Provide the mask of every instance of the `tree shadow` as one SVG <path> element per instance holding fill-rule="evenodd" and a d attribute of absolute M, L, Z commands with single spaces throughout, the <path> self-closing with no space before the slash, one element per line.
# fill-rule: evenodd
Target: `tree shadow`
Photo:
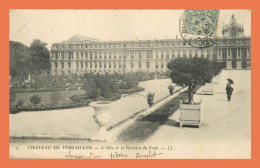
<path fill-rule="evenodd" d="M 141 119 L 141 121 L 147 121 L 155 123 L 159 123 L 161 125 L 165 123 L 168 118 L 168 115 L 166 114 L 167 115 L 163 114 L 151 114 Z"/>
<path fill-rule="evenodd" d="M 175 127 L 180 127 L 180 122 L 170 119 L 169 119 L 163 124 L 165 125 Z"/>
<path fill-rule="evenodd" d="M 180 128 L 180 122 L 176 121 L 176 120 L 169 119 L 163 124 L 169 126 L 176 127 Z M 192 125 L 183 125 L 183 127 L 194 128 L 198 128 L 198 126 Z"/>
<path fill-rule="evenodd" d="M 155 132 L 163 125 L 169 125 L 177 127 L 179 127 L 179 123 L 176 121 L 167 118 L 176 112 L 180 105 L 180 100 L 187 100 L 188 96 L 187 95 L 187 91 L 185 92 L 180 92 L 178 96 L 177 96 L 169 102 L 168 102 L 161 107 L 150 114 L 139 119 L 132 125 L 120 133 L 117 137 L 117 142 L 121 142 L 128 144 L 133 144 L 145 142 L 150 136 L 154 135 Z M 198 90 L 199 86 L 195 89 Z"/>

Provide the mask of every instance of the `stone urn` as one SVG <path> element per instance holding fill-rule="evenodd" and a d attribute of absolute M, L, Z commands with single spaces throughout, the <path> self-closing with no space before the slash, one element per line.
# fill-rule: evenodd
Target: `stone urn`
<path fill-rule="evenodd" d="M 98 130 L 93 136 L 92 134 L 91 140 L 100 141 L 110 141 L 112 137 L 111 136 L 107 130 L 106 131 L 106 126 L 109 122 L 111 118 L 110 112 L 111 106 L 111 102 L 109 101 L 97 101 L 99 102 L 94 102 L 90 103 L 90 107 L 91 105 L 94 109 L 95 113 L 93 116 L 93 117 L 95 121 L 99 126 Z"/>

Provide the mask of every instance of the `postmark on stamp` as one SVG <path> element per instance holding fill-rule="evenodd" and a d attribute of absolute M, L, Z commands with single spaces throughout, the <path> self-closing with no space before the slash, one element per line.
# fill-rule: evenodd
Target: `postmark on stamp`
<path fill-rule="evenodd" d="M 218 26 L 219 10 L 212 10 L 200 9 L 198 10 L 186 10 L 180 19 L 180 33 L 183 39 L 190 45 L 197 48 L 204 48 L 209 47 L 215 44 L 217 40 L 217 30 Z"/>

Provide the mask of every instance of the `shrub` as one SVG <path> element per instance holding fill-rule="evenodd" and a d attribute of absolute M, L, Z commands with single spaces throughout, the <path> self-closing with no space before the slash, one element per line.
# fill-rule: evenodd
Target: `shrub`
<path fill-rule="evenodd" d="M 92 89 L 87 92 L 87 96 L 88 98 L 96 100 L 100 95 L 101 93 L 101 89 Z"/>
<path fill-rule="evenodd" d="M 41 102 L 41 97 L 37 95 L 35 95 L 30 98 L 31 103 L 35 105 L 35 106 Z"/>
<path fill-rule="evenodd" d="M 43 104 L 40 106 L 33 106 L 31 105 L 19 107 L 20 106 L 11 106 L 10 109 L 10 114 L 14 114 L 18 113 L 22 111 L 39 111 L 48 110 L 63 109 L 67 109 L 79 107 L 88 106 L 90 102 L 90 100 L 86 100 L 76 104 L 72 103 L 53 104 Z"/>
<path fill-rule="evenodd" d="M 61 93 L 59 91 L 55 91 L 51 93 L 50 98 L 53 103 L 54 104 L 58 104 L 59 100 L 62 98 Z"/>
<path fill-rule="evenodd" d="M 21 98 L 17 103 L 16 105 L 19 107 L 23 106 L 24 102 L 23 98 L 22 100 Z"/>
<path fill-rule="evenodd" d="M 112 94 L 111 90 L 110 90 L 109 86 L 105 85 L 102 89 L 101 92 L 101 96 L 107 99 L 110 98 L 111 98 Z"/>
<path fill-rule="evenodd" d="M 69 97 L 70 100 L 74 103 L 79 103 L 82 99 L 81 95 L 77 94 L 74 95 Z"/>
<path fill-rule="evenodd" d="M 149 91 L 149 94 L 147 96 L 147 103 L 150 105 L 148 106 L 152 106 L 154 103 L 154 97 L 155 93 L 150 93 Z"/>
<path fill-rule="evenodd" d="M 170 95 L 173 95 L 174 91 L 174 86 L 170 85 L 168 87 Z"/>
<path fill-rule="evenodd" d="M 151 79 L 155 79 L 156 74 L 153 72 L 149 73 L 150 80 Z"/>

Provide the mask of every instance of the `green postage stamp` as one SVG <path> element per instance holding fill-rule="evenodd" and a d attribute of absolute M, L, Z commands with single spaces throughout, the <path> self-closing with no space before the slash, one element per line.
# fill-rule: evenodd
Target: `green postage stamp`
<path fill-rule="evenodd" d="M 184 40 L 190 44 L 191 46 L 200 48 L 209 47 L 215 44 L 216 40 L 218 24 L 219 14 L 219 10 L 205 10 L 199 9 L 201 10 L 185 10 L 185 11 L 180 20 L 180 32 Z"/>

